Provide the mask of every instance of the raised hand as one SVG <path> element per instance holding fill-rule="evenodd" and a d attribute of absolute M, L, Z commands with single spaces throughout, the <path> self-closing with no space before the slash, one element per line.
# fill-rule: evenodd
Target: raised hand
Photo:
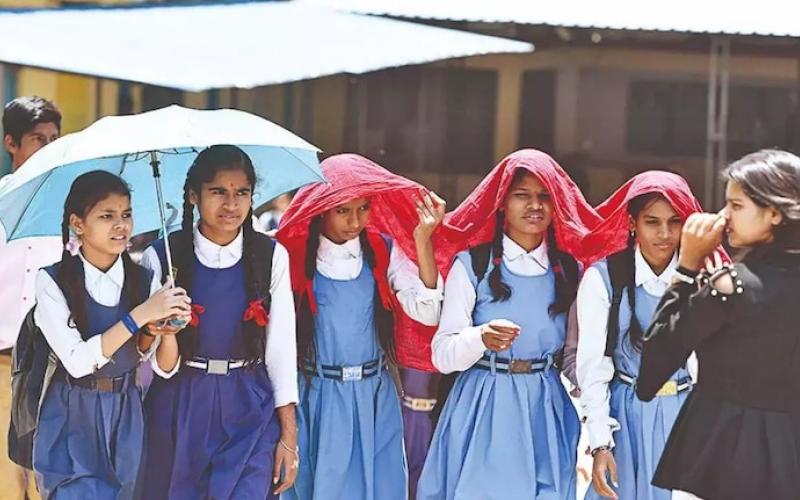
<path fill-rule="evenodd" d="M 681 266 L 691 270 L 700 270 L 704 262 L 721 243 L 727 223 L 727 219 L 723 213 L 714 214 L 704 213 L 696 213 L 689 216 L 684 224 L 681 238 L 679 262 Z"/>
<path fill-rule="evenodd" d="M 435 230 L 441 223 L 444 217 L 446 209 L 446 202 L 433 192 L 424 192 L 421 196 L 414 196 L 414 201 L 419 217 L 419 222 L 414 231 L 414 236 L 416 240 L 429 240 Z"/>

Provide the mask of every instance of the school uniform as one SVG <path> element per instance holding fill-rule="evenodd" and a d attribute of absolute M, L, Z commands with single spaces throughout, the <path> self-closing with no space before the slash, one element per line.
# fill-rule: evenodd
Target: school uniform
<path fill-rule="evenodd" d="M 58 264 L 39 271 L 36 281 L 36 300 L 35 320 L 58 361 L 42 403 L 37 431 L 34 440 L 33 463 L 42 497 L 60 499 L 134 499 L 144 443 L 144 424 L 141 389 L 136 384 L 135 369 L 148 353 L 140 353 L 133 336 L 108 359 L 103 355 L 100 335 L 130 312 L 127 293 L 123 293 L 125 275 L 121 257 L 105 272 L 98 269 L 80 255 L 83 270 L 84 298 L 88 321 L 87 330 L 80 333 L 68 320 L 71 314 L 63 294 L 55 281 Z M 147 297 L 159 288 L 159 282 L 148 272 L 137 266 Z"/>
<path fill-rule="evenodd" d="M 649 402 L 642 402 L 636 397 L 634 388 L 639 374 L 641 347 L 634 346 L 628 333 L 632 317 L 626 289 L 622 293 L 618 320 L 619 331 L 613 350 L 613 356 L 606 356 L 607 336 L 606 324 L 613 294 L 607 261 L 603 260 L 587 269 L 579 288 L 577 300 L 579 331 L 577 375 L 581 391 L 580 400 L 587 427 L 591 450 L 604 445 L 611 447 L 616 462 L 619 487 L 612 487 L 621 499 L 670 500 L 672 492 L 651 485 L 652 476 L 676 418 L 692 387 L 692 378 L 687 367 L 680 367 L 670 378 L 670 382 L 660 396 Z M 653 317 L 657 304 L 670 284 L 677 265 L 677 256 L 673 256 L 667 267 L 657 276 L 636 246 L 634 253 L 635 315 L 641 328 L 646 329 Z M 602 498 L 591 486 L 586 493 L 586 499 Z"/>
<path fill-rule="evenodd" d="M 217 245 L 206 238 L 195 228 L 193 233 L 195 254 L 192 289 L 188 291 L 194 303 L 206 308 L 199 316 L 196 349 L 194 359 L 180 359 L 171 372 L 164 372 L 153 359 L 153 369 L 157 375 L 147 395 L 146 408 L 148 422 L 146 466 L 144 476 L 143 499 L 198 499 L 271 498 L 274 453 L 280 434 L 280 426 L 274 408 L 297 402 L 296 356 L 293 299 L 289 283 L 288 253 L 276 243 L 272 259 L 271 296 L 264 362 L 244 367 L 245 349 L 242 318 L 248 304 L 242 255 L 243 237 L 241 232 L 229 245 Z M 161 274 L 160 258 L 152 246 L 143 254 L 143 264 Z"/>
<path fill-rule="evenodd" d="M 487 281 L 494 265 L 490 261 L 484 279 L 478 282 L 469 252 L 459 253 L 447 279 L 441 323 L 432 344 L 434 365 L 443 373 L 460 372 L 442 412 L 418 485 L 417 499 L 486 499 L 515 498 L 561 499 L 575 497 L 576 451 L 580 428 L 576 412 L 566 392 L 554 363 L 565 342 L 566 314 L 550 316 L 549 309 L 555 298 L 555 274 L 549 261 L 546 242 L 528 253 L 506 235 L 502 238 L 501 278 L 512 289 L 511 298 L 495 302 Z M 487 350 L 481 337 L 481 325 L 502 317 L 521 326 L 520 335 L 508 350 L 497 353 Z"/>
<path fill-rule="evenodd" d="M 302 465 L 295 486 L 281 498 L 301 500 L 339 498 L 371 500 L 407 500 L 407 467 L 403 444 L 403 427 L 397 388 L 387 368 L 385 354 L 378 343 L 375 319 L 376 296 L 379 292 L 372 272 L 364 257 L 359 237 L 338 245 L 321 235 L 317 257 L 317 270 L 313 279 L 313 292 L 317 310 L 314 321 L 315 362 L 305 361 L 303 368 L 306 374 L 300 381 L 300 404 L 298 408 L 299 441 Z M 440 312 L 441 288 L 427 289 L 418 276 L 418 269 L 397 247 L 391 246 L 387 273 L 388 283 L 403 310 L 413 318 L 425 324 L 436 324 Z"/>

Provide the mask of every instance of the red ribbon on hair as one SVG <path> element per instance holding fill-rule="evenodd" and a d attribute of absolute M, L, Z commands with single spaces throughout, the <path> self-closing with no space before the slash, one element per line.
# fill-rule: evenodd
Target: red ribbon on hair
<path fill-rule="evenodd" d="M 193 327 L 197 327 L 200 321 L 199 319 L 199 315 L 205 313 L 205 307 L 201 305 L 197 304 L 191 304 L 191 317 L 189 325 Z"/>
<path fill-rule="evenodd" d="M 248 307 L 245 311 L 243 317 L 243 321 L 254 321 L 259 327 L 265 327 L 269 322 L 269 315 L 265 309 L 262 300 L 258 299 L 249 302 Z"/>

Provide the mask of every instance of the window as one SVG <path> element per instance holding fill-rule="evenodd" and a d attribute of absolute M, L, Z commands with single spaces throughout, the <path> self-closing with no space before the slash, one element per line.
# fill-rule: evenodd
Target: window
<path fill-rule="evenodd" d="M 555 89 L 556 75 L 554 70 L 526 71 L 523 76 L 518 144 L 522 147 L 530 147 L 546 151 L 554 151 L 555 147 L 554 131 L 555 121 Z"/>
<path fill-rule="evenodd" d="M 633 153 L 665 155 L 703 156 L 705 151 L 707 103 L 707 85 L 699 83 L 636 81 L 629 86 L 627 109 L 627 131 L 626 138 L 628 150 Z"/>
<path fill-rule="evenodd" d="M 446 71 L 445 88 L 446 105 L 445 110 L 444 163 L 442 170 L 450 172 L 469 173 L 485 173 L 493 166 L 494 152 L 494 136 L 496 113 L 497 77 L 495 71 L 450 69 Z"/>
<path fill-rule="evenodd" d="M 349 91 L 346 141 L 348 148 L 359 152 L 392 170 L 405 172 L 425 170 L 458 173 L 484 173 L 493 165 L 496 88 L 496 75 L 495 71 L 429 68 L 416 67 L 378 72 L 354 79 Z"/>
<path fill-rule="evenodd" d="M 665 155 L 701 156 L 705 155 L 707 114 L 707 85 L 703 83 L 635 81 L 629 86 L 627 117 L 627 149 L 633 153 Z M 786 87 L 731 84 L 729 91 L 729 103 L 727 137 L 729 159 L 736 159 L 750 152 L 766 147 L 776 147 L 790 149 L 800 147 L 800 122 L 796 92 Z"/>
<path fill-rule="evenodd" d="M 142 100 L 142 111 L 148 111 L 165 107 L 174 104 L 182 105 L 182 92 L 178 90 L 168 88 L 149 85 L 143 85 Z"/>

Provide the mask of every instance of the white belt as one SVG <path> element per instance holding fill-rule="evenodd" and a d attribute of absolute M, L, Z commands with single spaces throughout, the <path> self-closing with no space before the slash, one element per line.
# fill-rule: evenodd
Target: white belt
<path fill-rule="evenodd" d="M 203 370 L 208 374 L 217 375 L 226 375 L 233 369 L 243 368 L 246 364 L 245 360 L 210 359 L 194 358 L 195 359 L 183 361 L 185 366 Z"/>

